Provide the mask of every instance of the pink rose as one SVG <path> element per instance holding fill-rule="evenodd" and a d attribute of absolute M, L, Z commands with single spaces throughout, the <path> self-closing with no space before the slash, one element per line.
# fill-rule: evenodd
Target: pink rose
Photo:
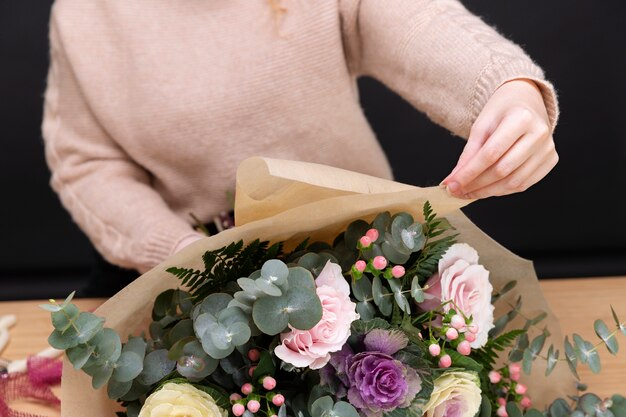
<path fill-rule="evenodd" d="M 304 331 L 292 328 L 289 332 L 281 334 L 281 344 L 275 348 L 274 352 L 278 358 L 296 367 L 308 367 L 312 369 L 321 369 L 330 359 L 330 353 L 340 351 L 350 335 L 350 329 L 352 321 L 357 320 L 360 316 L 355 312 L 356 304 L 350 300 L 350 286 L 343 276 L 339 265 L 332 263 L 329 260 L 316 280 L 316 292 L 321 301 L 323 312 L 321 320 L 312 329 Z"/>
<path fill-rule="evenodd" d="M 428 288 L 425 292 L 435 298 L 425 300 L 420 307 L 426 310 L 435 309 L 444 302 L 452 300 L 454 303 L 448 303 L 443 307 L 444 313 L 453 308 L 459 310 L 467 317 L 473 316 L 473 324 L 478 325 L 477 339 L 470 343 L 472 348 L 479 348 L 487 342 L 489 330 L 493 328 L 493 314 L 494 308 L 491 302 L 493 288 L 489 280 L 489 273 L 483 266 L 478 264 L 478 253 L 471 246 L 464 244 L 453 244 L 439 261 L 438 272 L 427 281 Z"/>

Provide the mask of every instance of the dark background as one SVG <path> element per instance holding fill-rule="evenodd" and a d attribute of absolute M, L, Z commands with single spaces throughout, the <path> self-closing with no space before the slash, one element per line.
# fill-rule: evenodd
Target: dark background
<path fill-rule="evenodd" d="M 622 0 L 587 1 L 555 0 L 551 1 L 465 0 L 466 6 L 525 48 L 543 68 L 558 89 L 562 114 L 555 136 L 561 162 L 544 181 L 522 194 L 476 202 L 464 211 L 486 232 L 513 251 L 534 261 L 540 277 L 626 275 L 626 126 L 626 3 Z M 47 28 L 51 0 L 0 0 L 0 128 L 3 136 L 0 157 L 0 299 L 59 297 L 80 286 L 86 276 L 91 258 L 90 244 L 71 220 L 48 185 L 49 173 L 44 160 L 40 129 L 43 93 L 48 62 Z M 464 143 L 437 126 L 375 81 L 365 78 L 360 82 L 363 106 L 388 154 L 399 181 L 420 185 L 435 185 L 452 169 Z"/>

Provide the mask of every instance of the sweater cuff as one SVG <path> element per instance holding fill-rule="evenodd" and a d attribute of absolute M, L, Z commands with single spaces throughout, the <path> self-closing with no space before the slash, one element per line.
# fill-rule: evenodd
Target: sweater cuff
<path fill-rule="evenodd" d="M 492 94 L 502 85 L 507 82 L 517 79 L 527 79 L 533 81 L 539 89 L 542 95 L 549 119 L 551 130 L 553 132 L 558 122 L 559 114 L 557 95 L 553 85 L 549 82 L 545 80 L 542 70 L 531 61 L 523 59 L 509 60 L 499 60 L 495 59 L 481 73 L 476 83 L 476 87 L 471 108 L 471 119 L 466 131 L 467 132 L 480 113 Z"/>
<path fill-rule="evenodd" d="M 143 242 L 142 258 L 139 262 L 139 272 L 144 273 L 161 263 L 169 256 L 173 253 L 177 245 L 184 239 L 194 232 L 191 226 L 184 224 L 178 224 L 174 226 L 170 225 L 164 226 L 159 226 L 149 233 Z"/>

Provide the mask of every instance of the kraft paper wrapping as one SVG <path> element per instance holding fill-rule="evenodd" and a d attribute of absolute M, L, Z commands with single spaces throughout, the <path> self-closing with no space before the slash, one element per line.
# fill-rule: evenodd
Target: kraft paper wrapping
<path fill-rule="evenodd" d="M 439 215 L 447 217 L 460 234 L 459 240 L 469 243 L 479 252 L 481 262 L 490 272 L 491 280 L 495 289 L 501 288 L 507 281 L 517 280 L 518 284 L 514 291 L 497 303 L 495 317 L 499 317 L 507 307 L 506 303 L 514 303 L 519 293 L 523 295 L 523 313 L 530 318 L 542 311 L 548 312 L 548 319 L 542 324 L 549 326 L 555 346 L 560 348 L 562 339 L 559 325 L 542 294 L 531 262 L 514 255 L 482 232 L 459 209 L 470 201 L 450 197 L 441 187 L 421 188 L 334 168 L 314 164 L 256 157 L 244 161 L 238 168 L 235 211 L 236 227 L 214 236 L 199 240 L 140 277 L 98 308 L 94 313 L 107 319 L 105 326 L 113 328 L 122 336 L 138 333 L 141 329 L 140 323 L 147 321 L 155 298 L 162 291 L 179 286 L 179 280 L 164 271 L 171 266 L 202 268 L 201 255 L 207 250 L 213 250 L 241 239 L 248 242 L 258 238 L 271 241 L 287 241 L 287 246 L 295 245 L 307 236 L 315 240 L 330 241 L 352 221 L 359 218 L 370 221 L 381 211 L 409 212 L 417 219 L 422 220 L 422 206 L 427 199 Z M 62 417 L 113 417 L 119 406 L 107 398 L 106 387 L 97 391 L 92 389 L 90 378 L 80 371 L 76 371 L 65 358 L 62 383 Z M 545 362 L 538 359 L 534 364 L 532 376 L 525 379 L 534 405 L 540 407 L 550 400 L 573 392 L 574 381 L 564 364 L 559 364 L 549 379 L 544 376 Z M 524 323 L 520 317 L 514 324 Z"/>

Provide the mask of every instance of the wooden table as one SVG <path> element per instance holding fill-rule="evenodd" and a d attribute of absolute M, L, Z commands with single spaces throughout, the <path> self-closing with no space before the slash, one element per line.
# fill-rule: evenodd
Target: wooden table
<path fill-rule="evenodd" d="M 610 325 L 613 321 L 608 305 L 612 304 L 622 320 L 626 320 L 626 277 L 606 278 L 553 280 L 542 280 L 541 286 L 556 315 L 561 321 L 564 333 L 569 334 L 576 332 L 590 340 L 596 340 L 593 329 L 593 320 L 600 318 Z M 36 307 L 41 302 L 28 301 L 24 302 L 0 302 L 0 315 L 12 313 L 18 315 L 18 323 L 11 331 L 11 342 L 1 357 L 9 359 L 17 359 L 37 352 L 47 347 L 46 339 L 51 329 L 48 313 Z M 626 337 L 619 335 L 618 340 L 622 347 L 622 352 L 616 357 L 609 355 L 604 348 L 601 352 L 603 370 L 601 375 L 593 375 L 585 366 L 579 369 L 581 378 L 597 394 L 607 396 L 617 392 L 626 394 Z M 13 403 L 12 406 L 20 410 L 33 412 L 48 416 L 60 416 L 59 410 L 31 403 Z M 83 310 L 93 309 L 103 302 L 99 299 L 85 299 L 74 301 Z"/>

